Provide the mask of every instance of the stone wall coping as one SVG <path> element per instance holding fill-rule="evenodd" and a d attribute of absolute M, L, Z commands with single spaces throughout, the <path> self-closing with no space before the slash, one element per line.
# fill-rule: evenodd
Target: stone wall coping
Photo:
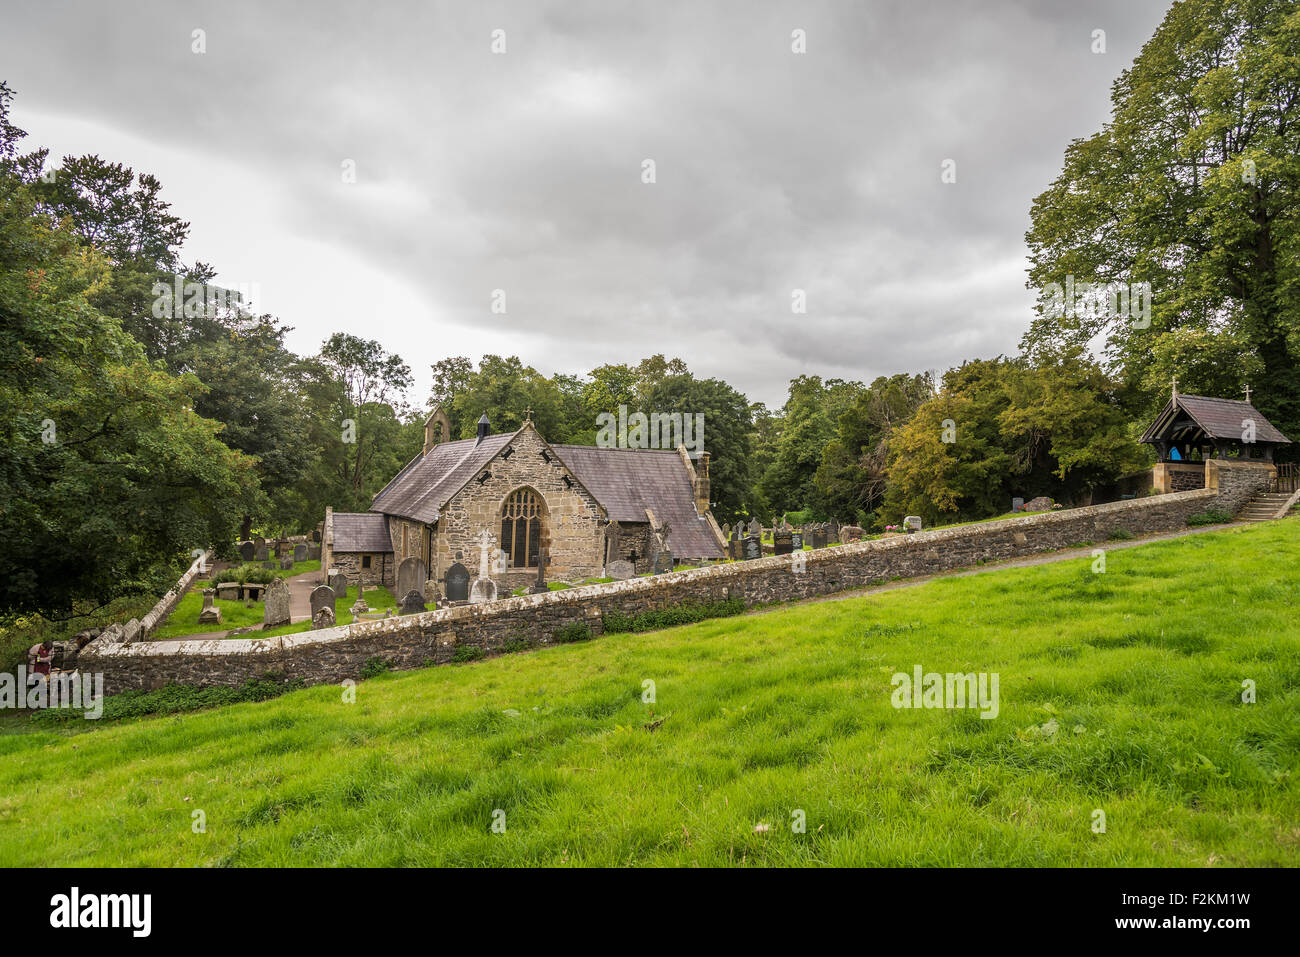
<path fill-rule="evenodd" d="M 666 586 L 718 578 L 721 584 L 767 570 L 777 570 L 793 563 L 793 553 L 670 573 L 510 598 L 484 604 L 458 606 L 412 615 L 361 622 L 270 638 L 193 640 L 184 638 L 128 643 L 106 643 L 92 650 L 105 657 L 142 657 L 179 655 L 210 656 L 236 655 L 273 657 L 300 648 L 355 639 L 396 637 L 409 632 L 421 633 L 432 625 L 470 623 L 481 618 L 568 604 L 584 604 L 593 599 L 656 591 Z M 1164 504 L 1216 499 L 1218 494 L 1212 488 L 1194 490 L 977 523 L 801 552 L 809 565 L 894 549 L 928 547 L 961 538 L 1020 531 L 1093 517 L 1115 516 Z M 594 607 L 587 612 L 589 618 L 599 614 Z M 82 654 L 98 644 L 98 638 Z"/>

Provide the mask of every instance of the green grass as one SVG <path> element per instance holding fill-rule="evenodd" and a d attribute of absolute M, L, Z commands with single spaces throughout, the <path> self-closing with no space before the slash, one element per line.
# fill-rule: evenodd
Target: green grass
<path fill-rule="evenodd" d="M 310 630 L 311 623 L 306 621 L 266 630 L 260 628 L 264 620 L 264 602 L 258 600 L 248 609 L 242 601 L 214 599 L 214 603 L 222 612 L 222 625 L 198 624 L 197 619 L 202 607 L 201 588 L 194 588 L 185 594 L 167 621 L 152 634 L 152 640 L 183 638 L 190 635 L 205 634 L 255 626 L 257 631 L 233 637 L 251 639 L 286 635 Z M 372 612 L 398 606 L 398 602 L 387 589 L 381 586 L 367 587 L 363 594 Z M 358 597 L 358 585 L 350 585 L 345 596 L 337 596 L 335 603 L 336 625 L 351 624 L 354 620 L 349 610 Z"/>
<path fill-rule="evenodd" d="M 357 686 L 355 704 L 336 686 L 317 686 L 258 703 L 56 731 L 8 721 L 0 738 L 0 862 L 9 865 L 961 865 L 1298 865 L 1300 839 L 1300 519 L 1108 551 L 1106 573 L 1092 574 L 1093 558 L 946 579 L 860 598 L 796 605 L 657 632 L 615 635 L 454 666 L 380 675 Z M 891 675 L 919 664 L 927 671 L 988 671 L 1000 674 L 1000 715 L 983 721 L 975 711 L 897 710 L 890 705 Z M 1259 703 L 1241 703 L 1242 679 L 1255 681 Z M 1093 810 L 1106 812 L 1106 834 L 1092 833 Z M 506 812 L 505 834 L 490 831 L 495 809 Z M 795 810 L 806 814 L 806 833 L 791 833 Z M 191 832 L 196 809 L 206 814 L 206 833 Z M 646 680 L 653 681 L 657 702 L 642 703 Z"/>

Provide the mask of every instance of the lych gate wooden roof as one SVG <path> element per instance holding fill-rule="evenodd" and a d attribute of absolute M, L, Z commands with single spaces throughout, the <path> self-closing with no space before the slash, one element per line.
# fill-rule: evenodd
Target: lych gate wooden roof
<path fill-rule="evenodd" d="M 1254 422 L 1256 443 L 1290 444 L 1290 440 L 1268 421 L 1253 405 L 1245 401 L 1179 394 L 1169 400 L 1142 436 L 1140 442 L 1151 443 L 1161 439 L 1179 439 L 1188 437 L 1185 433 L 1200 430 L 1207 438 L 1238 442 L 1242 440 L 1243 421 Z M 1195 427 L 1176 430 L 1181 434 L 1175 435 L 1170 432 L 1185 416 Z"/>

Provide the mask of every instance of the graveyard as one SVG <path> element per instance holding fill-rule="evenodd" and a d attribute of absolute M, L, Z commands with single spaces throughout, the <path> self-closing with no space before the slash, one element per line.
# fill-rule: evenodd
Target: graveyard
<path fill-rule="evenodd" d="M 1095 575 L 1087 548 L 1037 567 L 991 570 L 662 630 L 540 648 L 487 660 L 368 677 L 349 703 L 336 684 L 291 690 L 272 700 L 149 718 L 152 691 L 119 696 L 127 718 L 110 709 L 93 730 L 70 722 L 1 738 L 0 784 L 7 813 L 32 823 L 6 837 L 6 860 L 15 864 L 191 866 L 268 865 L 783 865 L 1272 866 L 1294 864 L 1300 849 L 1295 702 L 1298 583 L 1288 569 L 1300 550 L 1296 517 L 1111 550 L 1106 574 Z M 931 671 L 1001 671 L 1001 710 L 995 722 L 970 711 L 900 710 L 890 707 L 890 674 L 917 661 Z M 1242 704 L 1243 676 L 1260 688 L 1258 704 Z M 206 834 L 191 833 L 191 811 L 206 812 Z M 1092 830 L 1094 808 L 1106 812 L 1106 833 Z M 490 829 L 498 807 L 509 822 L 503 834 Z"/>

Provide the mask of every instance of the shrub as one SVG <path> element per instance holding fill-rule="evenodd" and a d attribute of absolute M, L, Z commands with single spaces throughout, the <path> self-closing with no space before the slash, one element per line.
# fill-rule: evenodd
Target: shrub
<path fill-rule="evenodd" d="M 392 670 L 391 664 L 384 659 L 376 656 L 368 659 L 363 665 L 359 673 L 359 677 L 363 679 L 367 679 L 379 676 Z"/>
<path fill-rule="evenodd" d="M 733 597 L 724 600 L 707 603 L 689 603 L 661 610 L 644 612 L 632 618 L 616 610 L 603 614 L 603 625 L 605 633 L 642 632 L 691 623 L 711 618 L 728 617 L 740 614 L 746 609 L 741 598 Z"/>
<path fill-rule="evenodd" d="M 1130 530 L 1122 528 L 1116 528 L 1108 536 L 1108 540 L 1116 541 L 1123 540 L 1132 540 L 1135 536 Z"/>
<path fill-rule="evenodd" d="M 1190 526 L 1203 526 L 1230 523 L 1233 519 L 1232 514 L 1222 509 L 1210 509 L 1187 517 L 1186 524 Z"/>
<path fill-rule="evenodd" d="M 479 647 L 468 645 L 460 645 L 456 649 L 451 658 L 453 663 L 460 663 L 476 661 L 485 657 L 485 653 L 483 649 Z"/>
<path fill-rule="evenodd" d="M 591 628 L 584 622 L 573 622 L 562 627 L 554 633 L 553 640 L 557 643 L 567 643 L 587 640 L 592 637 Z"/>
<path fill-rule="evenodd" d="M 532 647 L 532 643 L 529 639 L 517 637 L 509 640 L 503 645 L 503 650 L 507 653 L 513 653 L 527 650 Z"/>

